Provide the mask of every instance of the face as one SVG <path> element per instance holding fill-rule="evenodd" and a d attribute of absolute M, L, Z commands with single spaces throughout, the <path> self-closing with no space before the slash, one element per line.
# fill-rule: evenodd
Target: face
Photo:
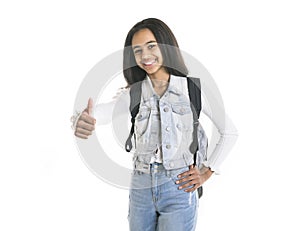
<path fill-rule="evenodd" d="M 163 67 L 162 65 L 163 63 L 163 58 L 155 38 L 152 32 L 148 29 L 142 29 L 134 34 L 132 41 L 132 47 L 135 58 L 137 64 L 141 69 L 145 70 L 147 74 L 151 77 L 155 78 L 160 75 L 164 75 L 167 73 Z"/>

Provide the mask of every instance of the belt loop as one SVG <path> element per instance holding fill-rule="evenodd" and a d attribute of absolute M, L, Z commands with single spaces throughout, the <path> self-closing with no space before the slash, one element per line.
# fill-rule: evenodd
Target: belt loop
<path fill-rule="evenodd" d="M 165 169 L 167 177 L 171 177 L 171 171 L 166 169 L 166 171 Z"/>

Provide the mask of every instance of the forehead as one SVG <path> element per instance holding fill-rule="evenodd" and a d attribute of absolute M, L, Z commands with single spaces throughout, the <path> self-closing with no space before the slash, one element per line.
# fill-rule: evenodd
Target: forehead
<path fill-rule="evenodd" d="M 140 30 L 134 34 L 133 38 L 132 39 L 132 46 L 143 45 L 150 41 L 156 41 L 155 37 L 152 32 L 148 29 L 142 29 Z"/>

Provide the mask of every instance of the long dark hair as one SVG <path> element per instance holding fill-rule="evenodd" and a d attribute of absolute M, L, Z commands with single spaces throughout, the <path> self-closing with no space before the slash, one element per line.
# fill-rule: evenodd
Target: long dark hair
<path fill-rule="evenodd" d="M 188 75 L 188 70 L 185 64 L 176 39 L 174 35 L 168 26 L 162 21 L 158 19 L 154 18 L 148 18 L 137 23 L 133 27 L 128 33 L 125 42 L 123 54 L 123 73 L 128 85 L 127 87 L 139 81 L 144 80 L 146 76 L 146 72 L 137 65 L 132 48 L 131 49 L 133 35 L 142 29 L 149 29 L 153 33 L 155 37 L 162 54 L 163 60 L 163 65 L 166 71 L 170 74 L 184 77 Z"/>

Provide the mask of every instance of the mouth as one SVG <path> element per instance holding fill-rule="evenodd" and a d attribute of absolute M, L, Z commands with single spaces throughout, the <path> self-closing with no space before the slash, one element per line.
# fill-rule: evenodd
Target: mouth
<path fill-rule="evenodd" d="M 142 62 L 142 65 L 147 68 L 151 67 L 158 61 L 155 59 L 151 60 L 147 60 L 146 62 Z"/>

